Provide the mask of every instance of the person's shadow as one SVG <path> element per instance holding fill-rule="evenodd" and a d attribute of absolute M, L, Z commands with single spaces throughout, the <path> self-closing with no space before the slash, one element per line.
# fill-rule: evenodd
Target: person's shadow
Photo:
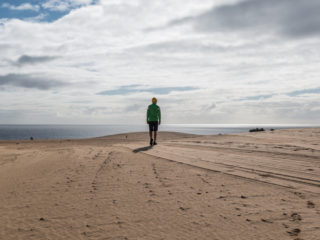
<path fill-rule="evenodd" d="M 139 148 L 133 150 L 134 153 L 137 153 L 143 151 L 147 151 L 153 148 L 151 147 L 153 146 L 148 146 Z"/>

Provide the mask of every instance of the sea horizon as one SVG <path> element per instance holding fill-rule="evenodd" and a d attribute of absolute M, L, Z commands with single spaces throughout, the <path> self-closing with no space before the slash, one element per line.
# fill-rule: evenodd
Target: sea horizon
<path fill-rule="evenodd" d="M 140 132 L 144 132 L 148 131 L 148 124 L 69 124 L 0 124 L 0 140 L 18 140 L 39 139 L 77 139 L 92 138 L 125 133 Z M 263 128 L 266 130 L 275 129 L 319 127 L 319 125 L 313 124 L 161 124 L 159 127 L 159 132 L 164 131 L 178 132 L 185 133 L 203 135 L 210 135 L 227 134 L 247 132 L 251 129 L 256 128 Z"/>

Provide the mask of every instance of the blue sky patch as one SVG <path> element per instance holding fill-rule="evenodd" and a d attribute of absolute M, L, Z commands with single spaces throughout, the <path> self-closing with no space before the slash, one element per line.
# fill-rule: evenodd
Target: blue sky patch
<path fill-rule="evenodd" d="M 268 94 L 264 95 L 261 95 L 251 96 L 240 99 L 239 99 L 240 101 L 247 100 L 257 100 L 266 99 L 270 98 L 274 96 L 274 94 Z"/>
<path fill-rule="evenodd" d="M 44 1 L 36 0 L 28 0 L 30 1 L 22 0 L 17 0 L 13 1 L 5 0 L 0 3 L 0 18 L 6 19 L 10 19 L 31 20 L 41 22 L 52 22 L 68 14 L 72 10 L 76 8 L 81 7 L 81 5 L 72 4 L 67 0 L 48 0 Z M 91 4 L 95 4 L 98 0 L 94 0 Z"/>
<path fill-rule="evenodd" d="M 319 88 L 307 89 L 300 90 L 289 92 L 291 93 L 287 93 L 287 95 L 292 97 L 297 96 L 304 94 L 320 94 L 320 86 Z"/>
<path fill-rule="evenodd" d="M 148 92 L 161 95 L 168 94 L 175 91 L 180 92 L 196 90 L 199 88 L 191 87 L 168 87 L 148 88 L 141 88 L 141 85 L 129 85 L 127 86 L 122 86 L 116 89 L 112 90 L 108 90 L 97 93 L 99 95 L 126 95 L 132 93 L 144 92 Z"/>

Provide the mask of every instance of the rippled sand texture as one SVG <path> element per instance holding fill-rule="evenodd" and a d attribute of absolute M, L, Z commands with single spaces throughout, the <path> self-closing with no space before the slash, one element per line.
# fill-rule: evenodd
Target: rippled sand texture
<path fill-rule="evenodd" d="M 157 239 L 240 239 L 318 240 L 320 233 L 320 129 L 310 128 L 215 136 L 200 136 L 160 132 L 159 146 L 147 147 L 148 139 L 147 133 L 125 134 L 86 140 L 0 142 L 0 239 Z"/>

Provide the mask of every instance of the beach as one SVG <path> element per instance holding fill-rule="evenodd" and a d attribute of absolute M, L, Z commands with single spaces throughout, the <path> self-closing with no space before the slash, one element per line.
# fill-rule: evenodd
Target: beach
<path fill-rule="evenodd" d="M 169 132 L 159 132 L 158 146 L 148 147 L 148 132 L 129 133 L 89 139 L 73 140 L 46 140 L 0 141 L 0 239 L 110 239 L 114 240 L 149 239 L 169 239 L 252 240 L 320 240 L 320 128 L 299 128 L 270 131 L 221 135 L 197 135 Z"/>

